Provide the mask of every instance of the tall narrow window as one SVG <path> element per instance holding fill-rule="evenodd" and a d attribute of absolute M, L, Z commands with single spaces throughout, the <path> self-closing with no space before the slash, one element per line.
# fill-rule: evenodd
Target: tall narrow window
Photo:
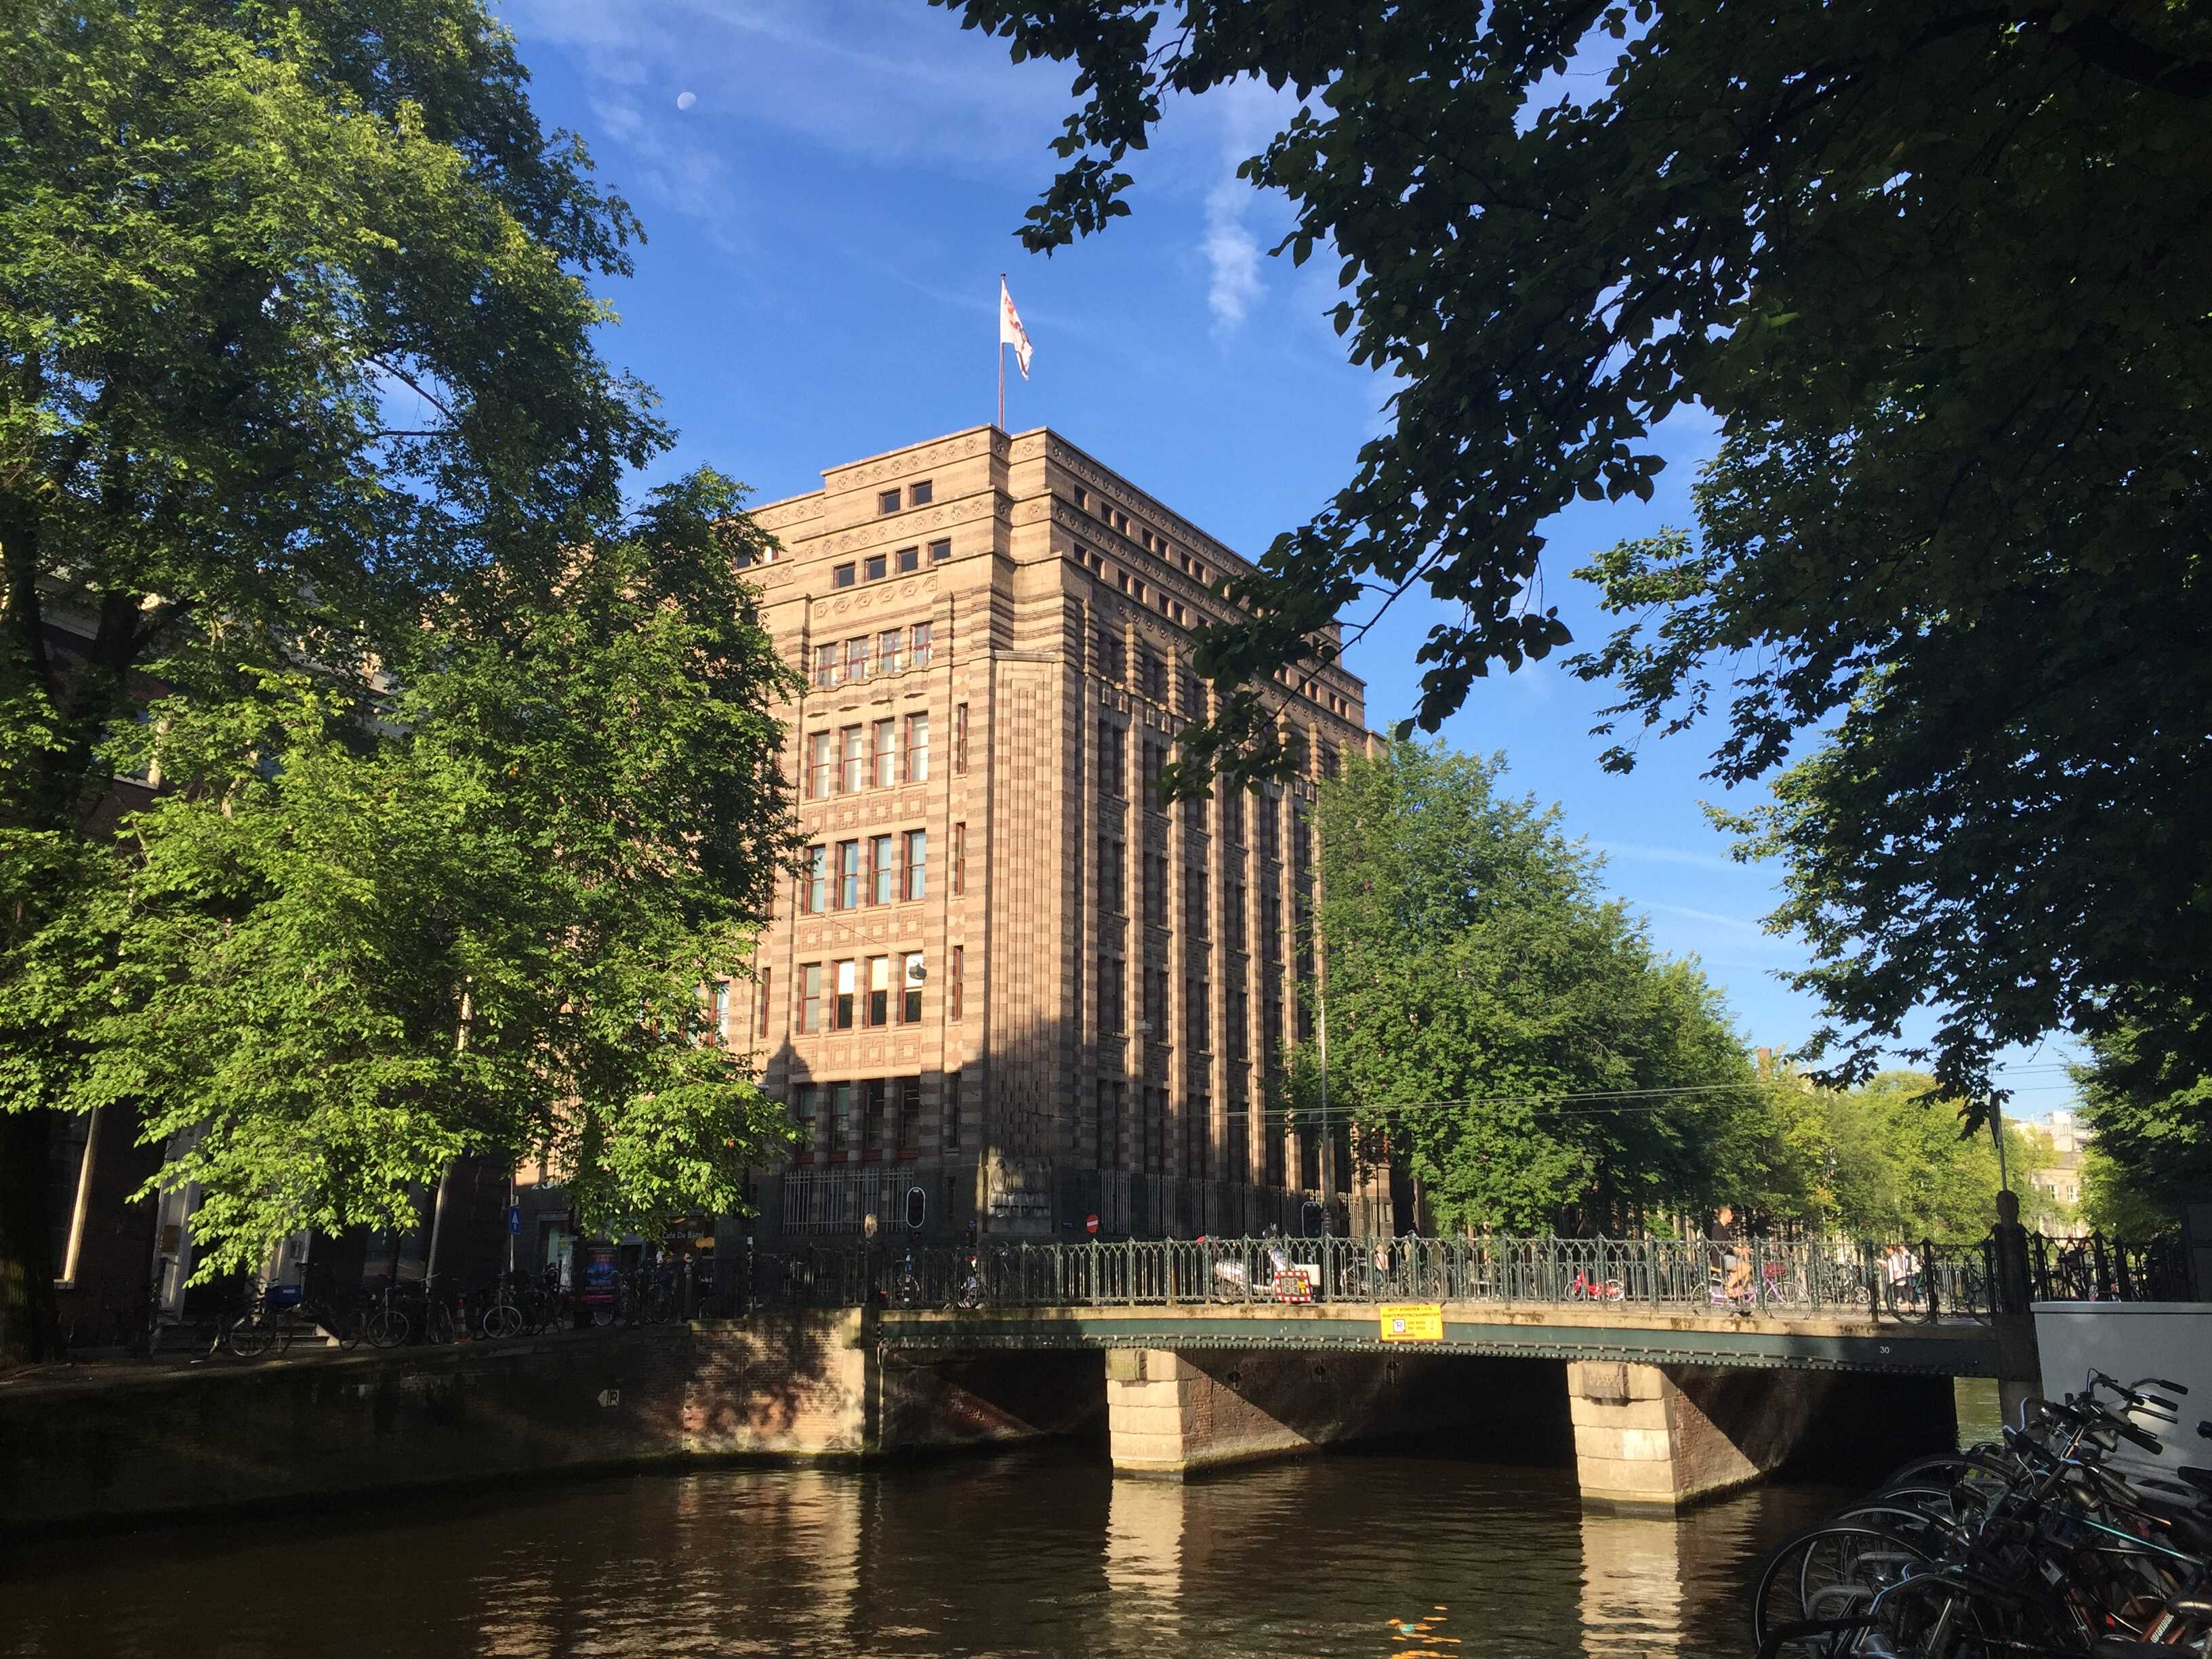
<path fill-rule="evenodd" d="M 847 1082 L 832 1084 L 829 1090 L 830 1099 L 829 1150 L 831 1153 L 841 1156 L 849 1152 L 851 1146 L 855 1085 Z"/>
<path fill-rule="evenodd" d="M 923 952 L 907 952 L 902 958 L 900 994 L 900 1019 L 906 1024 L 918 1023 L 922 1018 L 922 994 L 926 975 Z"/>
<path fill-rule="evenodd" d="M 927 897 L 927 831 L 918 830 L 903 832 L 903 898 L 908 901 L 917 901 Z"/>
<path fill-rule="evenodd" d="M 1094 635 L 1094 670 L 1103 678 L 1119 685 L 1126 679 L 1126 645 L 1120 629 L 1110 623 L 1101 622 Z M 1127 583 L 1126 575 L 1121 580 L 1123 586 Z"/>
<path fill-rule="evenodd" d="M 1168 905 L 1168 861 L 1165 853 L 1148 848 L 1144 856 L 1145 893 L 1144 897 L 1145 919 L 1147 926 L 1164 928 L 1169 925 Z"/>
<path fill-rule="evenodd" d="M 847 681 L 855 683 L 866 680 L 870 673 L 871 642 L 867 636 L 863 635 L 848 640 L 845 644 L 844 676 Z"/>
<path fill-rule="evenodd" d="M 821 963 L 806 963 L 799 968 L 800 991 L 798 1024 L 800 1033 L 817 1033 L 823 1030 L 823 970 Z"/>
<path fill-rule="evenodd" d="M 863 1024 L 872 1028 L 883 1026 L 890 1023 L 891 986 L 891 957 L 878 955 L 867 960 L 867 988 Z"/>
<path fill-rule="evenodd" d="M 1185 1042 L 1188 1048 L 1194 1052 L 1211 1052 L 1210 984 L 1205 978 L 1194 976 L 1185 980 Z"/>
<path fill-rule="evenodd" d="M 1142 983 L 1142 1018 L 1149 1028 L 1148 1034 L 1153 1041 L 1164 1042 L 1170 1039 L 1166 1029 L 1167 1010 L 1167 972 L 1164 967 L 1148 965 L 1144 969 Z"/>
<path fill-rule="evenodd" d="M 836 849 L 837 866 L 836 907 L 842 910 L 859 908 L 861 899 L 860 843 L 856 840 L 839 843 Z"/>
<path fill-rule="evenodd" d="M 1124 728 L 1114 721 L 1101 720 L 1098 727 L 1099 786 L 1102 793 L 1117 799 L 1126 799 L 1126 757 Z"/>
<path fill-rule="evenodd" d="M 858 964 L 855 960 L 848 959 L 835 963 L 836 981 L 831 1014 L 831 1029 L 838 1030 L 850 1030 L 854 1027 L 856 1012 Z"/>
<path fill-rule="evenodd" d="M 895 837 L 890 835 L 880 835 L 868 838 L 869 903 L 878 905 L 891 903 L 896 894 L 896 872 L 895 863 Z"/>
<path fill-rule="evenodd" d="M 1198 938 L 1210 937 L 1208 909 L 1206 871 L 1201 864 L 1187 864 L 1184 897 L 1184 926 L 1188 933 Z"/>
<path fill-rule="evenodd" d="M 910 653 L 910 665 L 917 669 L 928 667 L 932 665 L 933 653 L 932 624 L 925 622 L 913 625 L 911 631 Z"/>
<path fill-rule="evenodd" d="M 895 719 L 886 718 L 872 722 L 872 766 L 873 787 L 882 788 L 894 787 L 898 781 L 898 754 Z"/>
<path fill-rule="evenodd" d="M 755 1038 L 764 1038 L 769 1035 L 772 1003 L 772 969 L 763 966 L 758 972 L 759 988 L 757 1001 L 755 1030 Z"/>
<path fill-rule="evenodd" d="M 822 914 L 827 907 L 829 879 L 828 848 L 818 844 L 807 848 L 804 872 L 801 878 L 802 908 L 806 914 Z"/>
<path fill-rule="evenodd" d="M 845 793 L 859 793 L 865 786 L 865 728 L 859 724 L 842 728 L 840 740 L 842 770 L 840 787 Z"/>
<path fill-rule="evenodd" d="M 1125 1085 L 1103 1078 L 1097 1085 L 1095 1163 L 1101 1170 L 1110 1171 L 1118 1168 L 1119 1152 L 1119 1094 Z"/>
<path fill-rule="evenodd" d="M 895 1145 L 901 1157 L 911 1157 L 916 1150 L 921 1104 L 921 1079 L 917 1076 L 908 1076 L 895 1080 Z"/>
<path fill-rule="evenodd" d="M 817 687 L 828 688 L 838 684 L 840 647 L 836 642 L 818 644 L 815 647 L 813 682 Z"/>
<path fill-rule="evenodd" d="M 963 972 L 964 963 L 964 946 L 956 945 L 951 947 L 947 990 L 947 1018 L 956 1022 L 963 1018 L 964 1010 Z"/>
<path fill-rule="evenodd" d="M 836 774 L 836 763 L 835 735 L 827 730 L 808 733 L 808 794 L 814 799 L 826 798 L 835 792 Z"/>
<path fill-rule="evenodd" d="M 1147 805 L 1156 810 L 1164 810 L 1156 793 L 1166 761 L 1166 744 L 1147 738 L 1141 744 L 1143 777 L 1147 791 Z"/>
<path fill-rule="evenodd" d="M 793 1121 L 798 1133 L 798 1152 L 802 1159 L 811 1158 L 816 1143 L 818 1087 L 811 1083 L 793 1085 L 792 1091 L 792 1109 Z"/>
<path fill-rule="evenodd" d="M 1102 836 L 1098 844 L 1098 875 L 1099 904 L 1102 913 L 1110 915 L 1124 915 L 1125 894 L 1124 874 L 1124 844 L 1117 839 Z"/>
<path fill-rule="evenodd" d="M 908 782 L 926 782 L 929 775 L 929 718 L 927 713 L 916 713 L 906 716 L 906 778 Z"/>
<path fill-rule="evenodd" d="M 890 1095 L 890 1080 L 884 1079 L 868 1079 L 863 1085 L 865 1106 L 863 1156 L 873 1159 L 887 1146 Z"/>
<path fill-rule="evenodd" d="M 709 1042 L 718 1046 L 726 1041 L 728 1035 L 727 1024 L 730 1006 L 731 988 L 728 980 L 716 980 L 710 988 L 708 1009 Z"/>
<path fill-rule="evenodd" d="M 964 895 L 965 822 L 957 822 L 952 827 L 951 878 L 950 892 L 955 897 Z"/>
<path fill-rule="evenodd" d="M 952 713 L 952 769 L 955 775 L 963 775 L 968 769 L 968 704 L 963 702 L 955 705 Z"/>
<path fill-rule="evenodd" d="M 963 1124 L 962 1073 L 956 1069 L 945 1076 L 943 1085 L 943 1111 L 942 1150 L 947 1152 L 957 1152 L 961 1149 Z"/>
<path fill-rule="evenodd" d="M 1098 965 L 1097 1018 L 1099 1032 L 1118 1036 L 1124 1029 L 1123 965 L 1121 958 L 1107 956 L 1100 958 Z"/>
<path fill-rule="evenodd" d="M 902 630 L 895 629 L 882 631 L 878 636 L 878 658 L 880 672 L 889 675 L 902 672 L 905 665 Z"/>

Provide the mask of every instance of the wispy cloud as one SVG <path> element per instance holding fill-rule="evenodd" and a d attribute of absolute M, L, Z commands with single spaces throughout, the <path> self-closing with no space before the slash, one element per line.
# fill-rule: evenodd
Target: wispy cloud
<path fill-rule="evenodd" d="M 1255 79 L 1235 82 L 1212 94 L 1219 123 L 1219 168 L 1206 195 L 1205 230 L 1201 246 L 1209 270 L 1207 303 L 1218 331 L 1231 332 L 1241 325 L 1262 294 L 1261 245 L 1247 218 L 1259 198 L 1248 181 L 1237 176 L 1237 167 L 1261 149 L 1285 121 L 1296 100 Z"/>
<path fill-rule="evenodd" d="M 1656 901 L 1638 901 L 1644 908 L 1697 921 L 1731 933 L 1750 937 L 1770 938 L 1762 924 L 1756 921 L 1701 908 Z"/>
<path fill-rule="evenodd" d="M 1699 868 L 1739 872 L 1747 867 L 1725 856 L 1664 846 L 1594 839 L 1589 846 L 1610 858 L 1628 861 L 1670 864 Z"/>

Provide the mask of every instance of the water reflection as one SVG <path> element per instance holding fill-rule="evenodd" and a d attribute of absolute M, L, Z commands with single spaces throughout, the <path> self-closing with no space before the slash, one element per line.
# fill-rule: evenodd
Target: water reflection
<path fill-rule="evenodd" d="M 1498 1468 L 1425 1455 L 1346 1456 L 1264 1467 L 1189 1486 L 1114 1480 L 1096 1452 L 933 1462 L 870 1473 L 738 1469 L 556 1487 L 362 1515 L 41 1545 L 11 1559 L 0 1589 L 0 1656 L 86 1659 L 206 1652 L 239 1659 L 301 1654 L 625 1657 L 709 1653 L 1315 1656 L 1574 1656 L 1578 1659 L 1735 1652 L 1742 1648 L 1740 1586 L 1763 1544 L 1823 1507 L 1826 1493 L 1756 1492 L 1672 1522 L 1583 1512 L 1568 1470 Z"/>

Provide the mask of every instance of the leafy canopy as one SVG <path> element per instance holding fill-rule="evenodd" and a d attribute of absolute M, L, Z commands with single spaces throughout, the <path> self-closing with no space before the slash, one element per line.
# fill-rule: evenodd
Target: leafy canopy
<path fill-rule="evenodd" d="M 1777 921 L 1808 929 L 1820 961 L 1805 980 L 1838 1016 L 1833 1072 L 1863 1077 L 1917 1001 L 1944 1011 L 1926 1058 L 1949 1091 L 1980 1099 L 1996 1048 L 2111 1009 L 2188 1036 L 2169 999 L 2203 994 L 2212 908 L 2202 832 L 2212 787 L 2203 741 L 2207 429 L 2212 362 L 2203 272 L 2212 269 L 2212 15 L 2154 0 L 1989 5 L 1962 0 L 1727 6 L 1712 0 L 935 0 L 1029 56 L 1073 63 L 1079 105 L 1055 147 L 1066 166 L 1020 234 L 1045 252 L 1127 211 L 1126 162 L 1171 99 L 1255 76 L 1297 96 L 1297 112 L 1242 172 L 1287 198 L 1295 222 L 1279 252 L 1336 258 L 1351 357 L 1393 376 L 1395 421 L 1325 508 L 1270 546 L 1257 578 L 1229 585 L 1251 618 L 1203 635 L 1224 712 L 1189 747 L 1188 784 L 1214 763 L 1262 770 L 1281 757 L 1259 690 L 1279 665 L 1328 652 L 1318 631 L 1344 607 L 1423 586 L 1449 611 L 1425 642 L 1418 724 L 1433 732 L 1483 674 L 1566 642 L 1558 615 L 1534 599 L 1547 521 L 1570 501 L 1650 496 L 1656 422 L 1694 402 L 1723 422 L 1723 450 L 1698 494 L 1698 532 L 1613 549 L 1592 570 L 1629 626 L 1578 665 L 1625 686 L 1616 718 L 1675 731 L 1725 706 L 1715 770 L 1732 783 L 1771 773 L 1801 738 L 1835 727 L 1836 744 L 1787 782 L 1754 847 L 1791 860 L 1791 896 Z"/>
<path fill-rule="evenodd" d="M 741 971 L 789 839 L 770 698 L 793 690 L 732 568 L 732 543 L 750 539 L 729 486 L 708 476 L 662 492 L 635 534 L 578 551 L 556 583 L 505 586 L 496 612 L 442 609 L 393 669 L 397 686 L 372 706 L 343 698 L 297 673 L 262 673 L 224 696 L 161 699 L 135 745 L 171 788 L 125 823 L 122 856 L 30 945 L 16 1012 L 80 1033 L 84 1063 L 63 1073 L 54 1104 L 136 1110 L 146 1139 L 181 1139 L 156 1184 L 202 1189 L 193 1226 L 203 1272 L 258 1267 L 270 1241 L 296 1229 L 413 1225 L 411 1185 L 468 1152 L 544 1156 L 590 1226 L 623 1227 L 741 1207 L 741 1172 L 781 1146 L 783 1116 L 724 1051 L 702 1042 L 702 982 Z"/>
<path fill-rule="evenodd" d="M 1723 1135 L 1733 1146 L 1750 1139 L 1736 1121 L 1759 1093 L 1719 998 L 1692 965 L 1660 958 L 1621 905 L 1599 896 L 1596 864 L 1558 830 L 1558 812 L 1498 793 L 1502 763 L 1401 742 L 1375 758 L 1352 757 L 1340 781 L 1323 786 L 1318 815 L 1322 884 L 1316 921 L 1328 958 L 1328 1054 L 1333 1108 L 1348 1109 L 1365 1138 L 1405 1160 L 1442 1224 L 1528 1231 L 1621 1231 L 1655 1211 L 1711 1203 L 1737 1173 L 1714 1157 Z M 1559 1097 L 1619 1091 L 1613 1103 L 1563 1102 Z"/>

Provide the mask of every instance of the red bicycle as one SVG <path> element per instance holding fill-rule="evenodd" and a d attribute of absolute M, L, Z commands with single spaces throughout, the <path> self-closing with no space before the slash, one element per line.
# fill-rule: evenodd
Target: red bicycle
<path fill-rule="evenodd" d="M 1605 1301 L 1616 1301 L 1624 1298 L 1624 1290 L 1619 1279 L 1597 1280 L 1592 1278 L 1587 1270 L 1579 1269 L 1570 1288 L 1570 1297 Z"/>

